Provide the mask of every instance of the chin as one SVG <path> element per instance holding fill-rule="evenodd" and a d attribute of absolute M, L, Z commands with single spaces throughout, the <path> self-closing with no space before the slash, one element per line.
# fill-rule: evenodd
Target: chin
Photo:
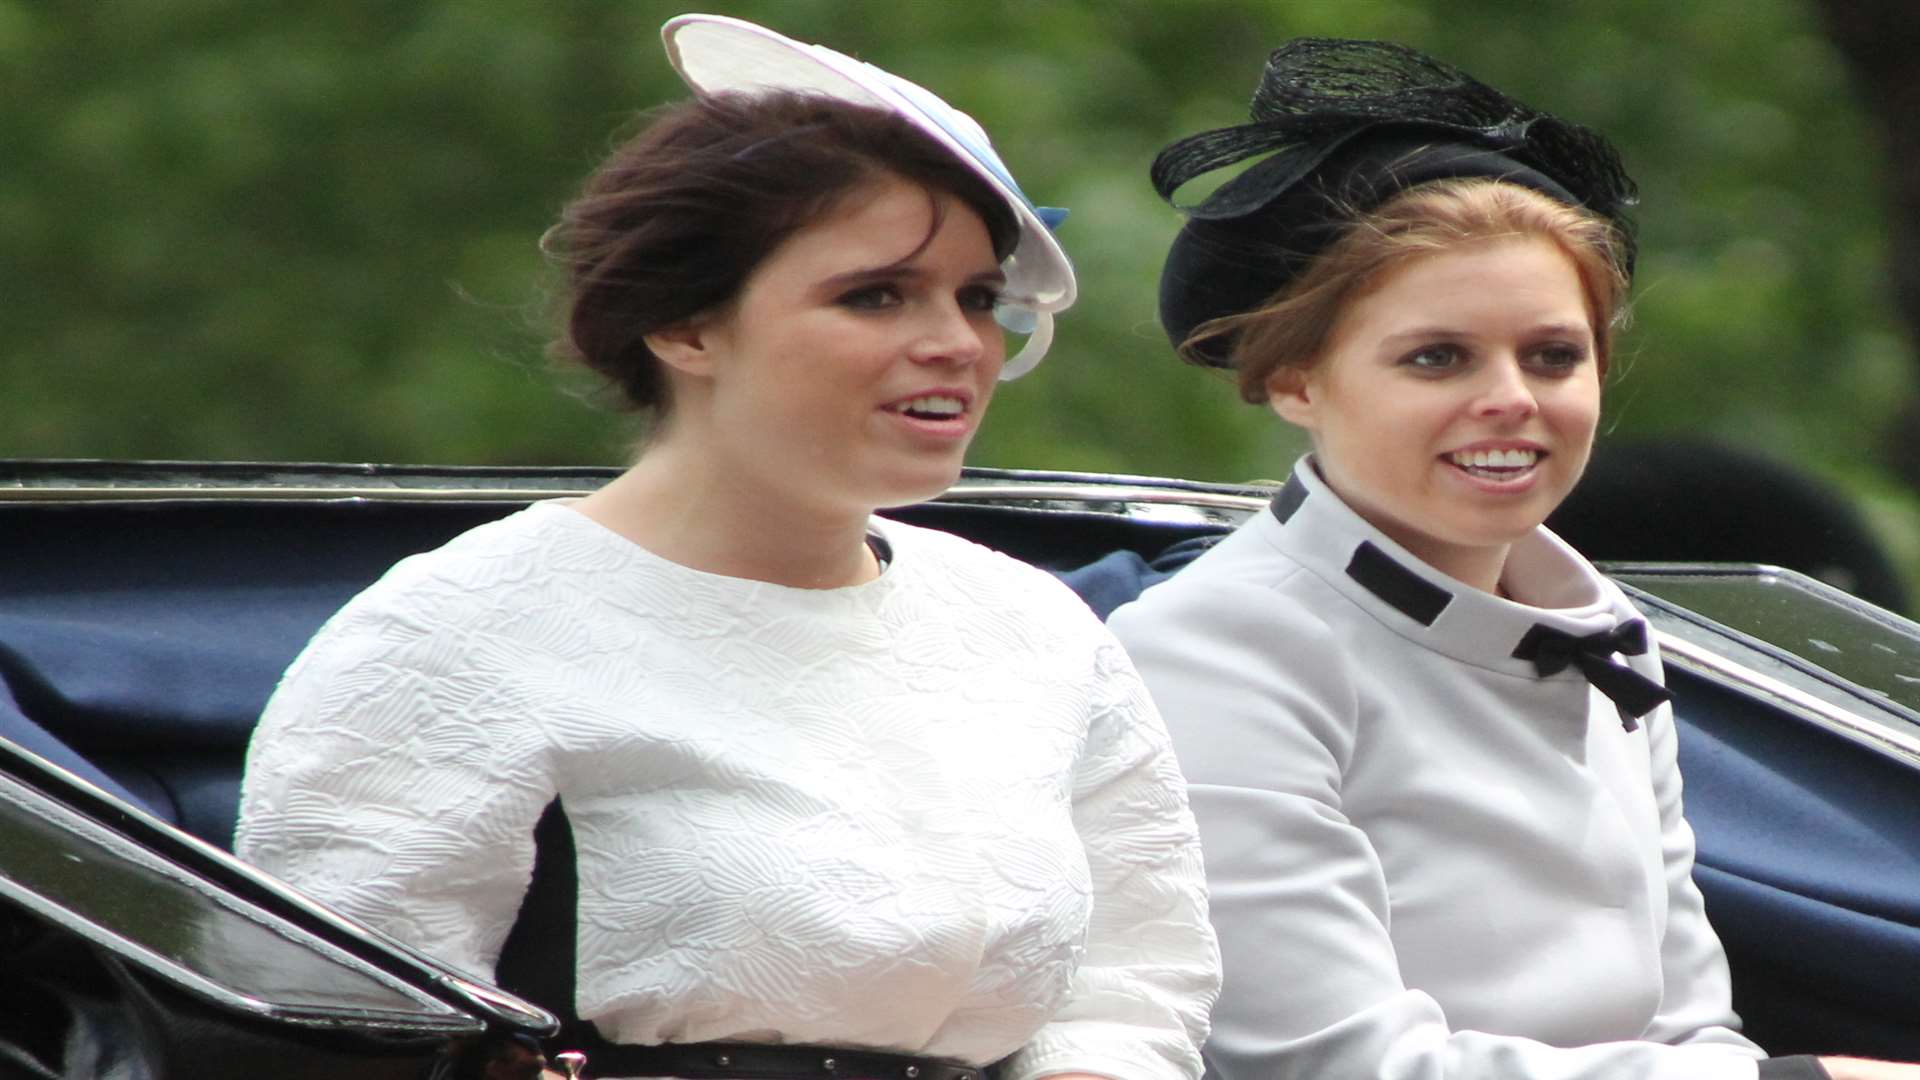
<path fill-rule="evenodd" d="M 1529 515 L 1506 522 L 1479 522 L 1461 529 L 1457 535 L 1462 546 L 1481 547 L 1509 546 L 1527 538 L 1542 523 L 1541 519 Z"/>
<path fill-rule="evenodd" d="M 960 465 L 956 463 L 949 467 L 904 471 L 873 485 L 871 489 L 873 506 L 880 509 L 908 506 L 929 500 L 946 491 L 961 477 Z"/>

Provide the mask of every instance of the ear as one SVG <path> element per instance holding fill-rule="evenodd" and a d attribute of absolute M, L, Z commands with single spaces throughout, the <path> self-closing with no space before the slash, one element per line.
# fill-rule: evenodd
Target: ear
<path fill-rule="evenodd" d="M 1283 419 L 1311 432 L 1315 427 L 1314 405 L 1317 395 L 1313 382 L 1306 370 L 1294 365 L 1281 365 L 1266 380 L 1270 408 Z"/>
<path fill-rule="evenodd" d="M 716 336 L 713 322 L 705 318 L 696 318 L 646 334 L 643 339 L 650 352 L 670 369 L 686 375 L 703 376 L 711 374 L 714 363 Z"/>

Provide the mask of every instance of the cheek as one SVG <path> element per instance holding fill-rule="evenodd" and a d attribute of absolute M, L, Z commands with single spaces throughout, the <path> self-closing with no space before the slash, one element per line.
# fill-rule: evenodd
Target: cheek
<path fill-rule="evenodd" d="M 990 384 L 996 382 L 1009 355 L 1008 334 L 996 323 L 992 323 L 979 333 L 982 351 L 978 362 L 988 377 L 986 381 Z M 1025 345 L 1026 337 L 1015 338 L 1016 349 Z"/>
<path fill-rule="evenodd" d="M 1601 411 L 1601 392 L 1597 375 L 1589 375 L 1569 384 L 1558 402 L 1563 425 L 1569 438 L 1576 438 L 1585 443 L 1591 442 L 1597 429 Z"/>
<path fill-rule="evenodd" d="M 998 379 L 998 371 L 997 367 L 988 373 L 988 377 L 983 378 L 979 381 L 978 390 L 978 397 L 974 407 L 974 413 L 983 419 L 994 399 L 1000 383 Z M 977 425 L 974 434 L 978 433 Z"/>

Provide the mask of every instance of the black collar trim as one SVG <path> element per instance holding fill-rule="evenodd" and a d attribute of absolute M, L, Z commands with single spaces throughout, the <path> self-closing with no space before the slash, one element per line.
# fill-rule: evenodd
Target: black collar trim
<path fill-rule="evenodd" d="M 1271 501 L 1269 509 L 1281 524 L 1286 524 L 1308 497 L 1308 488 L 1296 477 L 1291 477 Z"/>
<path fill-rule="evenodd" d="M 1400 564 L 1369 541 L 1363 541 L 1356 549 L 1346 570 L 1348 576 L 1381 600 L 1423 626 L 1431 626 L 1454 598 L 1449 591 L 1433 584 Z"/>

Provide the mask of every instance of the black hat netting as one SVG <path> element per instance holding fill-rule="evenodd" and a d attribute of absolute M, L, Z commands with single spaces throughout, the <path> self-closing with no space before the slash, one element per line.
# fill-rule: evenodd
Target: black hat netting
<path fill-rule="evenodd" d="M 1150 170 L 1155 189 L 1169 203 L 1181 185 L 1214 169 L 1263 158 L 1196 205 L 1181 208 L 1191 219 L 1171 255 L 1162 283 L 1162 318 L 1176 344 L 1199 322 L 1238 311 L 1284 285 L 1338 227 L 1340 215 L 1365 210 L 1411 184 L 1451 175 L 1498 176 L 1574 202 L 1612 222 L 1619 236 L 1621 267 L 1630 274 L 1635 256 L 1635 227 L 1628 210 L 1637 202 L 1637 190 L 1609 141 L 1589 128 L 1550 116 L 1416 50 L 1395 43 L 1303 38 L 1288 43 L 1270 55 L 1250 108 L 1252 122 L 1182 138 L 1161 151 Z M 1215 352 L 1206 362 L 1225 363 L 1224 353 Z"/>

